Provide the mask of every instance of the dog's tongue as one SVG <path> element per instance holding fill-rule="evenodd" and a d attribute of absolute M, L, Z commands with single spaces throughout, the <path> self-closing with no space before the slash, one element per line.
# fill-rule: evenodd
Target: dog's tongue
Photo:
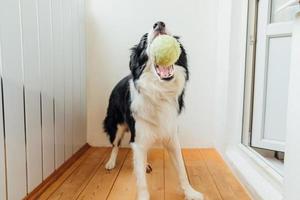
<path fill-rule="evenodd" d="M 167 67 L 160 66 L 159 65 L 157 69 L 159 73 L 161 78 L 167 78 L 171 76 L 172 76 L 172 68 L 171 66 Z"/>

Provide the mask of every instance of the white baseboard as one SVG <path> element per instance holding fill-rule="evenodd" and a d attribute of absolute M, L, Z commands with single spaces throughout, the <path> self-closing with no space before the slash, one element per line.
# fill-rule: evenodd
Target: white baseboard
<path fill-rule="evenodd" d="M 283 190 L 282 192 L 283 184 L 283 177 L 279 174 L 264 161 L 262 157 L 241 144 L 234 147 L 231 147 L 226 150 L 224 155 L 225 159 L 230 166 L 233 171 L 240 181 L 246 188 L 254 200 L 283 200 Z"/>

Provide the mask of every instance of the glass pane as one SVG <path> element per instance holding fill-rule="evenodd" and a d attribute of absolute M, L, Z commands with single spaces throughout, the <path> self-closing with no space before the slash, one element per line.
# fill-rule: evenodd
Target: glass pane
<path fill-rule="evenodd" d="M 268 63 L 266 78 L 265 110 L 264 139 L 285 142 L 286 130 L 286 117 L 288 94 L 289 74 L 291 42 L 291 37 L 275 37 L 275 38 L 269 38 Z"/>
<path fill-rule="evenodd" d="M 293 20 L 294 16 L 298 9 L 299 11 L 299 7 L 298 5 L 290 7 L 285 8 L 287 9 L 281 10 L 281 11 L 276 13 L 276 12 L 278 9 L 279 8 L 290 0 L 271 0 L 271 23 L 285 22 Z"/>

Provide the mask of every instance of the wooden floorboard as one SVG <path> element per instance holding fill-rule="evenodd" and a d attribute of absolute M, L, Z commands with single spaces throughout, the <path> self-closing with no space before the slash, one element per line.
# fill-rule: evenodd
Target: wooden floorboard
<path fill-rule="evenodd" d="M 250 200 L 250 199 L 243 187 L 242 187 L 238 181 L 234 176 L 219 154 L 213 149 L 201 149 L 200 151 L 204 159 L 208 169 L 212 176 L 215 181 L 216 186 L 220 193 L 223 200 Z"/>
<path fill-rule="evenodd" d="M 133 173 L 133 167 L 132 152 L 128 149 L 120 149 L 117 161 L 116 168 L 110 171 L 106 171 L 104 166 L 109 157 L 111 148 L 91 148 L 81 157 L 54 183 L 43 193 L 39 199 L 60 199 L 101 200 L 107 199 L 112 200 L 136 200 L 136 192 L 135 177 Z M 234 176 L 219 154 L 213 149 L 186 149 L 182 151 L 189 179 L 193 187 L 205 195 L 205 200 L 250 200 L 247 193 Z M 179 184 L 178 175 L 167 152 L 161 149 L 153 149 L 148 154 L 148 160 L 154 170 L 147 176 L 148 186 L 152 200 L 183 200 L 184 196 Z"/>
<path fill-rule="evenodd" d="M 148 154 L 148 161 L 151 165 L 152 169 L 152 172 L 148 174 L 147 175 L 148 186 L 150 194 L 150 199 L 153 200 L 159 200 L 164 199 L 164 153 L 162 149 L 152 149 Z"/>
<path fill-rule="evenodd" d="M 200 150 L 194 150 L 196 149 L 191 150 L 186 149 L 182 151 L 187 171 L 190 182 L 192 184 L 193 188 L 200 192 L 204 194 L 205 198 L 205 200 L 222 200 L 221 196 L 216 186 L 213 178 L 209 172 L 204 160 L 200 152 Z"/>
<path fill-rule="evenodd" d="M 83 185 L 87 183 L 87 182 L 94 174 L 95 170 L 104 160 L 105 156 L 108 152 L 108 149 L 100 148 L 96 148 L 94 151 L 90 152 L 90 153 L 87 158 L 83 161 L 79 167 L 75 170 L 73 172 L 63 183 L 48 199 L 52 200 L 63 199 L 73 199 L 76 195 L 79 190 L 82 189 Z"/>
<path fill-rule="evenodd" d="M 170 199 L 175 200 L 182 200 L 184 199 L 184 195 L 180 187 L 178 176 L 178 175 L 167 151 L 164 151 L 165 167 L 165 198 L 166 200 Z"/>
<path fill-rule="evenodd" d="M 117 159 L 117 161 L 116 168 L 110 171 L 107 171 L 104 166 L 109 157 L 110 153 L 103 163 L 97 170 L 97 171 L 94 176 L 86 186 L 85 188 L 80 194 L 77 199 L 84 200 L 106 200 L 114 183 L 119 173 L 121 168 L 123 165 L 129 151 L 129 149 L 120 149 Z"/>
<path fill-rule="evenodd" d="M 73 172 L 73 171 L 77 169 L 80 165 L 91 153 L 95 151 L 95 148 L 89 148 L 86 153 L 82 156 L 68 169 L 64 172 L 62 176 L 61 176 L 51 185 L 43 192 L 39 198 L 39 199 L 44 200 L 49 198 L 63 183 Z"/>
<path fill-rule="evenodd" d="M 133 164 L 132 156 L 132 152 L 130 152 L 127 157 L 124 163 L 116 181 L 107 199 L 110 200 L 132 200 L 136 199 L 135 177 L 133 173 L 133 169 L 132 162 Z"/>

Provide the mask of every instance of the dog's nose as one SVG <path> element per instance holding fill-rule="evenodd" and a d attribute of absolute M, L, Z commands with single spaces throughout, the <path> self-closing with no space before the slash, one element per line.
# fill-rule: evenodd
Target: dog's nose
<path fill-rule="evenodd" d="M 156 22 L 153 26 L 153 30 L 157 31 L 161 31 L 160 32 L 165 30 L 165 23 L 161 21 Z"/>

